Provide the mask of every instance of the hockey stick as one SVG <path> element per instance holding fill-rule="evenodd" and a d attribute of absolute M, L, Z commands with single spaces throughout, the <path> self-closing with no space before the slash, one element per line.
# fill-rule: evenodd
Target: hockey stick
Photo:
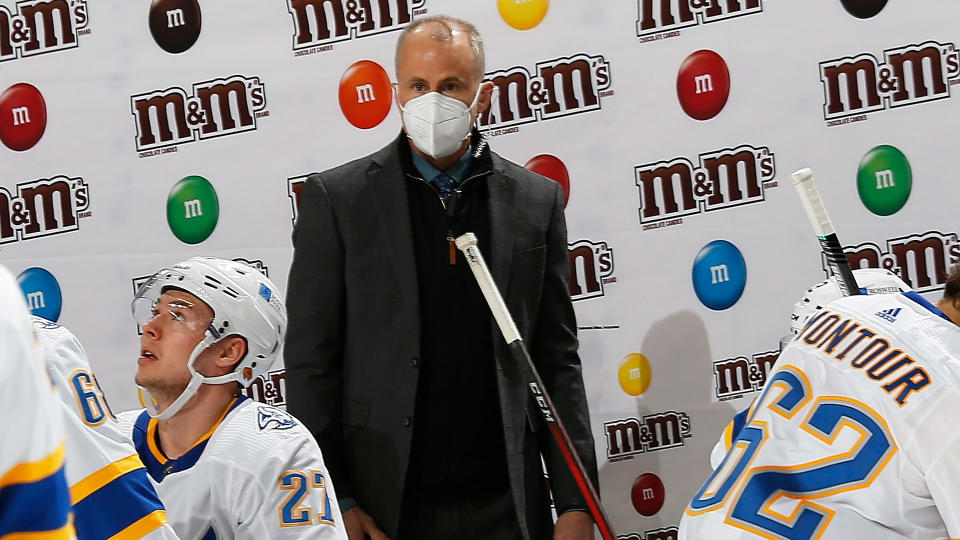
<path fill-rule="evenodd" d="M 819 194 L 817 187 L 813 179 L 813 173 L 808 167 L 794 172 L 791 176 L 792 181 L 799 195 L 804 208 L 817 236 L 826 259 L 830 272 L 835 278 L 843 296 L 860 295 L 860 290 L 842 248 Z"/>
<path fill-rule="evenodd" d="M 496 286 L 477 245 L 476 236 L 470 232 L 456 238 L 456 245 L 463 252 L 511 352 L 525 378 L 530 394 L 536 401 L 543 418 L 562 453 L 566 463 L 587 503 L 590 512 L 604 540 L 615 540 L 615 534 L 609 520 L 603 510 L 598 496 L 568 435 L 525 347 L 513 320 Z"/>

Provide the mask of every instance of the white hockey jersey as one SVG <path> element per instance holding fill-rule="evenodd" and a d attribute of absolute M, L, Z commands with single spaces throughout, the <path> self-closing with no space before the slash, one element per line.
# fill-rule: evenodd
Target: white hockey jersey
<path fill-rule="evenodd" d="M 157 422 L 144 411 L 129 411 L 119 414 L 125 432 L 131 432 L 135 445 L 166 508 L 170 524 L 182 539 L 283 539 L 298 538 L 347 540 L 333 485 L 322 460 L 321 451 L 312 436 L 293 416 L 279 409 L 238 395 L 213 428 L 188 451 L 177 459 L 168 459 L 158 446 Z"/>
<path fill-rule="evenodd" d="M 71 494 L 78 540 L 98 540 L 113 538 L 173 539 L 177 536 L 166 522 L 165 511 L 129 438 L 121 430 L 90 367 L 85 351 L 74 335 L 62 325 L 33 316 L 33 330 L 46 362 L 48 373 L 58 392 L 66 437 L 66 475 Z"/>
<path fill-rule="evenodd" d="M 816 314 L 781 354 L 760 395 L 726 432 L 727 453 L 685 510 L 679 532 L 680 539 L 735 539 L 748 538 L 849 540 L 935 539 L 960 538 L 960 328 L 915 292 L 901 294 L 847 297 L 832 303 Z"/>
<path fill-rule="evenodd" d="M 0 538 L 62 539 L 73 538 L 73 528 L 70 522 L 70 497 L 63 469 L 65 450 L 63 429 L 60 412 L 49 379 L 44 372 L 42 356 L 34 341 L 22 291 L 7 269 L 0 265 L 0 412 L 0 431 L 2 435 L 0 446 Z"/>

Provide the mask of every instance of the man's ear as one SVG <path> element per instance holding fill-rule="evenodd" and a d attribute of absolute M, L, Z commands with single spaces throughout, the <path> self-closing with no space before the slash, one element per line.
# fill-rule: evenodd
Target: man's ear
<path fill-rule="evenodd" d="M 490 81 L 481 82 L 480 89 L 480 93 L 477 105 L 477 111 L 478 115 L 485 113 L 490 106 L 494 89 L 495 89 L 494 83 Z"/>
<path fill-rule="evenodd" d="M 216 367 L 225 368 L 229 372 L 242 360 L 247 351 L 246 341 L 241 336 L 228 336 L 221 341 L 218 345 L 220 345 L 219 352 L 214 360 Z"/>

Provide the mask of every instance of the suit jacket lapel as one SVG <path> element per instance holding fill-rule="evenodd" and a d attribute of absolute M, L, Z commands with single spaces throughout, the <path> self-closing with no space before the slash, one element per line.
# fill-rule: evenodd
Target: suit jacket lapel
<path fill-rule="evenodd" d="M 505 442 L 512 495 L 519 508 L 524 509 L 519 515 L 521 531 L 524 539 L 530 538 L 527 508 L 528 504 L 526 480 L 524 473 L 524 437 L 526 433 L 526 421 L 524 417 L 528 415 L 528 397 L 516 362 L 506 345 L 501 331 L 491 315 L 495 355 L 498 366 L 498 390 L 504 423 Z M 518 216 L 515 202 L 516 188 L 514 179 L 503 175 L 494 155 L 494 171 L 487 186 L 490 194 L 491 274 L 512 315 L 516 306 L 511 306 L 510 279 L 514 240 Z M 538 425 L 530 418 L 532 427 Z M 524 291 L 516 291 L 519 296 Z"/>
<path fill-rule="evenodd" d="M 491 258 L 491 273 L 505 301 L 509 304 L 509 280 L 512 261 L 514 234 L 517 216 L 514 202 L 515 190 L 513 179 L 503 176 L 495 166 L 491 181 L 488 186 L 490 197 L 490 202 Z"/>
<path fill-rule="evenodd" d="M 411 300 L 417 305 L 417 290 L 416 269 L 406 184 L 395 143 L 375 155 L 372 166 L 367 170 L 367 184 L 364 191 L 376 202 L 374 209 L 377 213 L 373 218 L 380 222 L 378 228 L 382 242 L 377 246 L 370 246 L 371 249 L 379 249 L 388 257 L 389 263 L 397 279 L 401 295 Z"/>

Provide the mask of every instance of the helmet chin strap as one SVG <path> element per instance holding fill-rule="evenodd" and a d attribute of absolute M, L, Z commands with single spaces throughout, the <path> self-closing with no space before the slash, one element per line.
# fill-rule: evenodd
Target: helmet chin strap
<path fill-rule="evenodd" d="M 215 377 L 206 377 L 196 371 L 194 364 L 198 356 L 210 346 L 218 341 L 219 337 L 208 331 L 203 339 L 193 350 L 187 363 L 187 367 L 191 375 L 190 381 L 178 397 L 164 410 L 160 412 L 160 406 L 157 400 L 146 388 L 140 387 L 141 397 L 150 416 L 159 420 L 168 420 L 177 414 L 180 410 L 196 393 L 202 384 L 224 384 L 238 380 L 240 374 L 236 371 Z"/>

